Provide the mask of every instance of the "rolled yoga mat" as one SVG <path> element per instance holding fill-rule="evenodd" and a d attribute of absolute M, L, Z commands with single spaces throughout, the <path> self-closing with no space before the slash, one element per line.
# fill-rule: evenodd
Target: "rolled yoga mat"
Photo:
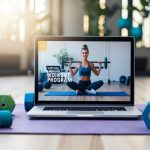
<path fill-rule="evenodd" d="M 12 115 L 10 111 L 6 110 L 2 110 L 1 112 L 0 110 L 0 128 L 7 128 L 11 126 L 12 124 L 12 119 L 13 121 L 12 116 Z"/>

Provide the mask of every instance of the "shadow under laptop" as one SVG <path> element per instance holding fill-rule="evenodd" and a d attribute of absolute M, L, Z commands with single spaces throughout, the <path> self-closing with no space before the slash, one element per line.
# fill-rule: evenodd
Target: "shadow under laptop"
<path fill-rule="evenodd" d="M 98 118 L 90 117 L 92 118 L 88 117 L 81 117 L 83 118 L 77 117 L 66 117 L 68 118 L 62 117 L 58 117 L 54 118 L 48 117 L 46 118 L 40 117 L 36 118 L 28 118 L 31 120 L 44 120 L 42 121 L 47 120 L 60 120 L 67 121 L 74 120 L 75 121 L 79 120 L 83 120 L 87 121 L 85 120 L 89 121 L 88 120 L 92 121 L 93 119 L 93 121 L 98 120 L 109 120 L 109 121 L 113 120 L 111 121 L 116 120 L 135 120 L 140 119 L 138 120 L 143 119 L 141 117 L 137 118 L 124 118 L 120 117 L 116 118 L 117 117 L 111 118 L 113 117 L 108 118 L 110 117 L 104 118 Z"/>

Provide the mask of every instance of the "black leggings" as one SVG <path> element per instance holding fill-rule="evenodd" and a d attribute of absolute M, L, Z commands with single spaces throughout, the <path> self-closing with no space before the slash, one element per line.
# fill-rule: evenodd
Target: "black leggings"
<path fill-rule="evenodd" d="M 69 82 L 67 82 L 67 85 L 72 89 L 76 91 L 77 90 L 82 91 L 80 92 L 85 92 L 86 89 L 91 90 L 92 89 L 97 90 L 98 89 L 103 85 L 103 81 L 101 80 L 91 83 L 90 79 L 89 81 L 81 81 L 80 79 L 79 83 L 73 82 L 75 81 Z"/>

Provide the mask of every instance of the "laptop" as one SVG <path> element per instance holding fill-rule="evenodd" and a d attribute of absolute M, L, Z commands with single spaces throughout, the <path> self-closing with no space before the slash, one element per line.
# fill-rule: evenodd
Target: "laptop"
<path fill-rule="evenodd" d="M 62 36 L 56 37 L 51 36 L 49 37 L 36 37 L 35 42 L 35 106 L 26 114 L 30 117 L 70 118 L 139 118 L 141 114 L 136 107 L 134 107 L 135 102 L 134 95 L 134 37 L 87 37 L 89 36 L 81 37 L 66 37 Z"/>

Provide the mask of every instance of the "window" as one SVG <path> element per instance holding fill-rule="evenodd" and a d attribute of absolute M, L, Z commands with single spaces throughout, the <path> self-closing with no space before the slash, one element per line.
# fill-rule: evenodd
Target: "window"
<path fill-rule="evenodd" d="M 42 35 L 48 34 L 51 30 L 50 28 L 51 23 L 50 10 L 50 4 L 51 0 L 47 1 L 47 0 L 1 0 L 0 3 L 0 21 L 1 19 L 0 26 L 0 40 L 6 40 L 12 42 L 17 42 L 24 43 L 26 38 L 28 39 L 30 37 L 37 35 L 37 34 Z"/>
<path fill-rule="evenodd" d="M 24 17 L 25 13 L 25 0 L 20 1 L 18 0 L 12 0 L 14 1 L 6 0 L 1 0 L 0 3 L 0 21 L 1 19 L 0 26 L 0 40 L 9 40 L 13 42 L 18 41 L 23 42 L 25 38 L 25 27 L 24 29 L 25 23 Z"/>

